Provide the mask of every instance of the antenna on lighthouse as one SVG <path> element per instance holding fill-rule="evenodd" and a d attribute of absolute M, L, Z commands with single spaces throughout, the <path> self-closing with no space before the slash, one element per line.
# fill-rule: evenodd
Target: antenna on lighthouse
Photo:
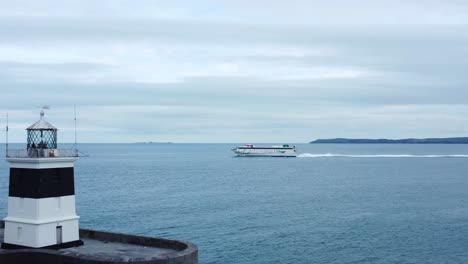
<path fill-rule="evenodd" d="M 8 157 L 8 129 L 9 131 L 8 124 L 8 111 L 6 114 L 6 149 L 5 156 Z"/>
<path fill-rule="evenodd" d="M 74 146 L 75 152 L 77 155 L 77 125 L 76 110 L 76 103 L 74 106 L 74 125 L 75 139 Z"/>

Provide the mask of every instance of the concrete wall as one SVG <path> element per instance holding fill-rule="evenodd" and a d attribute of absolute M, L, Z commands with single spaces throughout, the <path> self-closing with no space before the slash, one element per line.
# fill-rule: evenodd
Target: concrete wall
<path fill-rule="evenodd" d="M 50 250 L 35 250 L 35 252 L 22 252 L 18 250 L 14 250 L 16 251 L 9 254 L 0 254 L 0 263 L 5 264 L 75 264 L 110 264 L 121 263 L 144 264 L 198 264 L 198 255 L 195 254 L 187 257 L 183 256 L 165 259 L 157 260 L 151 260 L 129 261 L 122 262 L 106 261 L 101 260 L 97 259 L 89 259 L 81 258 L 78 256 L 67 256 L 55 254 L 51 253 Z"/>

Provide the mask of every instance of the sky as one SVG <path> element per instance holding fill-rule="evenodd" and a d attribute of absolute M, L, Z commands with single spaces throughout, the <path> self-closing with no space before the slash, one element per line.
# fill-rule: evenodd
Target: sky
<path fill-rule="evenodd" d="M 68 1 L 0 0 L 0 126 L 6 127 L 6 112 L 9 116 L 10 142 L 26 142 L 25 128 L 38 120 L 41 105 L 51 105 L 44 117 L 59 129 L 59 142 L 74 142 L 74 106 L 76 106 L 78 141 L 110 143 L 146 141 L 188 143 L 249 143 L 260 142 L 299 143 L 321 138 L 374 138 L 447 137 L 468 136 L 468 1 L 458 0 L 331 0 L 323 1 L 301 0 L 228 0 L 168 1 L 146 0 L 72 0 Z"/>

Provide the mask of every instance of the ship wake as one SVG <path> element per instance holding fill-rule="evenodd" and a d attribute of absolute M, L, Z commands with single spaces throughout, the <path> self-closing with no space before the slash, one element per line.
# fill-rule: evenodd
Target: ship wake
<path fill-rule="evenodd" d="M 330 153 L 320 154 L 304 153 L 296 156 L 299 158 L 320 158 L 331 157 L 354 158 L 468 158 L 468 155 L 464 154 L 457 154 L 437 155 L 423 155 L 401 154 L 365 154 L 361 155 L 355 154 L 336 154 Z"/>

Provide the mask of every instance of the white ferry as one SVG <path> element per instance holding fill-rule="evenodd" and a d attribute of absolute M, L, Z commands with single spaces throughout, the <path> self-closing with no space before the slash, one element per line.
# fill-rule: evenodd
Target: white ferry
<path fill-rule="evenodd" d="M 284 145 L 280 146 L 260 147 L 255 146 L 251 144 L 247 144 L 243 146 L 237 147 L 231 149 L 237 156 L 244 157 L 296 157 L 297 155 L 296 151 L 295 146 Z"/>

